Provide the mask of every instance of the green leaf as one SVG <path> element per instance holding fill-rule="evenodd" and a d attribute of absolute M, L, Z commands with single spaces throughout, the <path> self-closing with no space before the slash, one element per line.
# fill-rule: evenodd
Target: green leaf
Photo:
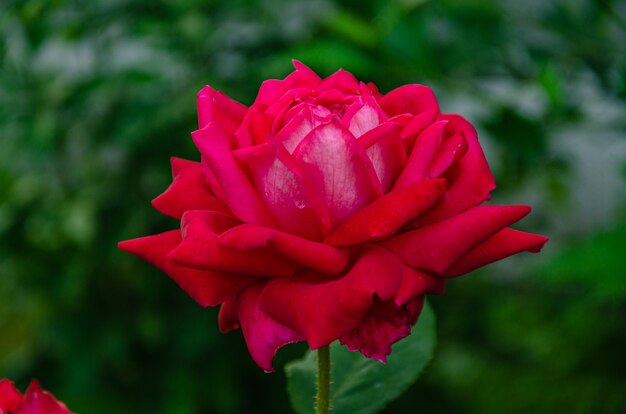
<path fill-rule="evenodd" d="M 414 328 L 411 335 L 395 344 L 386 364 L 367 358 L 356 352 L 350 352 L 336 341 L 331 346 L 331 409 L 334 414 L 365 414 L 376 413 L 404 392 L 417 378 L 431 358 L 436 344 L 435 317 L 429 306 L 426 303 L 417 324 Z M 299 414 L 314 414 L 314 408 L 316 367 L 316 352 L 308 351 L 302 359 L 287 364 L 285 368 L 288 382 L 287 387 L 292 405 Z"/>
<path fill-rule="evenodd" d="M 583 241 L 570 245 L 544 265 L 540 267 L 536 273 L 538 279 L 544 283 L 551 283 L 559 285 L 567 284 L 571 285 L 578 284 L 584 289 L 586 299 L 621 303 L 626 297 L 626 278 L 623 273 L 626 268 L 626 256 L 623 251 L 626 244 L 626 224 L 613 223 L 612 228 L 595 233 Z"/>

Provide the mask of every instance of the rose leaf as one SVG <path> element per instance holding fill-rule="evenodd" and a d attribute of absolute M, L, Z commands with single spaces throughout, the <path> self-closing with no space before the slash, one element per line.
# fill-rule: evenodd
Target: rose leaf
<path fill-rule="evenodd" d="M 408 389 L 417 378 L 432 358 L 436 343 L 435 318 L 432 310 L 426 303 L 417 323 L 413 328 L 411 335 L 394 344 L 392 353 L 388 356 L 386 365 L 365 357 L 357 352 L 350 352 L 337 341 L 331 344 L 331 413 L 336 414 L 370 414 L 378 412 Z M 317 353 L 313 351 L 308 351 L 303 358 L 286 365 L 287 387 L 292 406 L 300 414 L 314 414 Z"/>

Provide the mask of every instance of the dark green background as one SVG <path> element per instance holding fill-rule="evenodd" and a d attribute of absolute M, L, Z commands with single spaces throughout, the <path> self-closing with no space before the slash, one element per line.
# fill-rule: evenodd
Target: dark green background
<path fill-rule="evenodd" d="M 552 239 L 541 255 L 522 255 L 449 283 L 447 295 L 430 300 L 438 317 L 439 344 L 435 358 L 416 385 L 388 408 L 388 413 L 625 413 L 626 405 L 626 1 L 518 0 L 375 1 L 287 0 L 245 1 L 153 0 L 0 0 L 0 375 L 14 379 L 22 390 L 34 376 L 79 414 L 130 413 L 289 413 L 282 366 L 305 351 L 301 344 L 280 350 L 275 375 L 265 375 L 250 359 L 240 333 L 218 334 L 215 309 L 202 310 L 164 275 L 143 262 L 116 249 L 116 241 L 170 229 L 177 224 L 152 210 L 149 203 L 170 181 L 168 156 L 199 159 L 188 134 L 195 128 L 195 93 L 206 83 L 249 105 L 262 79 L 287 75 L 295 57 L 325 76 L 342 66 L 363 80 L 376 82 L 383 92 L 412 81 L 432 85 L 445 112 L 461 112 L 476 125 L 498 182 L 494 202 L 533 204 L 534 212 L 516 228 L 548 235 Z"/>

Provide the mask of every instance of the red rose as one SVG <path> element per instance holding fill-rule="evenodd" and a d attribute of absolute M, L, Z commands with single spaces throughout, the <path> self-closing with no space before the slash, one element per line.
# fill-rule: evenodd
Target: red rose
<path fill-rule="evenodd" d="M 547 238 L 507 228 L 530 212 L 528 206 L 479 206 L 496 186 L 472 125 L 459 115 L 441 114 L 433 92 L 423 85 L 405 85 L 382 96 L 374 85 L 360 82 L 343 69 L 324 79 L 297 61 L 296 70 L 285 79 L 264 81 L 253 105 L 248 108 L 207 86 L 198 93 L 199 129 L 191 135 L 203 158 L 201 163 L 172 158 L 173 184 L 152 203 L 158 211 L 181 220 L 181 229 L 120 243 L 120 248 L 141 257 L 164 271 L 203 307 L 220 305 L 219 324 L 222 332 L 241 326 L 251 356 L 265 370 L 272 371 L 271 361 L 279 346 L 304 340 L 313 350 L 337 340 L 369 357 L 384 361 L 395 341 L 407 336 L 419 316 L 425 293 L 442 294 L 446 280 L 521 251 L 540 251 Z"/>
<path fill-rule="evenodd" d="M 3 378 L 0 382 L 0 414 L 72 414 L 65 405 L 57 400 L 51 393 L 42 389 L 36 380 L 32 380 L 26 392 L 23 396 L 15 387 L 12 382 Z"/>

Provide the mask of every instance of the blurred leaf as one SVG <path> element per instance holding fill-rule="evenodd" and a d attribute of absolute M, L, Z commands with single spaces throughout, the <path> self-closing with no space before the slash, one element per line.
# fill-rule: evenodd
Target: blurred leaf
<path fill-rule="evenodd" d="M 622 301 L 626 299 L 626 256 L 625 252 L 626 244 L 626 225 L 620 225 L 611 229 L 600 232 L 587 239 L 568 248 L 553 259 L 540 270 L 541 279 L 553 283 L 580 284 L 585 287 L 586 294 L 603 301 Z"/>
<path fill-rule="evenodd" d="M 367 47 L 374 47 L 378 41 L 378 34 L 375 27 L 371 23 L 367 22 L 355 15 L 342 10 L 336 12 L 325 21 L 326 26 L 333 32 L 357 45 Z"/>
<path fill-rule="evenodd" d="M 371 77 L 374 69 L 374 63 L 370 57 L 366 55 L 363 51 L 353 45 L 335 40 L 331 41 L 325 40 L 315 41 L 299 47 L 295 47 L 285 52 L 272 56 L 269 60 L 270 66 L 284 66 L 285 62 L 293 58 L 298 59 L 321 74 L 330 74 L 341 68 L 351 71 L 358 77 Z"/>
<path fill-rule="evenodd" d="M 565 104 L 565 99 L 562 81 L 563 77 L 559 74 L 553 64 L 547 63 L 541 69 L 539 75 L 539 83 L 543 88 L 552 108 L 557 111 L 562 110 Z"/>
<path fill-rule="evenodd" d="M 410 336 L 401 340 L 395 344 L 386 364 L 365 357 L 358 352 L 350 352 L 336 341 L 331 346 L 331 402 L 332 412 L 336 414 L 369 414 L 377 412 L 400 395 L 415 381 L 432 357 L 436 343 L 435 318 L 431 309 L 426 303 L 418 322 Z M 313 414 L 314 406 L 317 356 L 315 351 L 308 351 L 303 359 L 288 364 L 285 368 L 288 381 L 288 390 L 293 407 L 299 414 Z"/>
<path fill-rule="evenodd" d="M 499 108 L 492 118 L 483 123 L 486 129 L 490 132 L 497 143 L 502 149 L 502 168 L 497 176 L 504 179 L 503 185 L 499 185 L 500 190 L 517 188 L 521 180 L 536 168 L 545 163 L 548 154 L 547 147 L 548 137 L 542 122 L 532 119 L 521 114 L 517 108 L 507 105 Z"/>

